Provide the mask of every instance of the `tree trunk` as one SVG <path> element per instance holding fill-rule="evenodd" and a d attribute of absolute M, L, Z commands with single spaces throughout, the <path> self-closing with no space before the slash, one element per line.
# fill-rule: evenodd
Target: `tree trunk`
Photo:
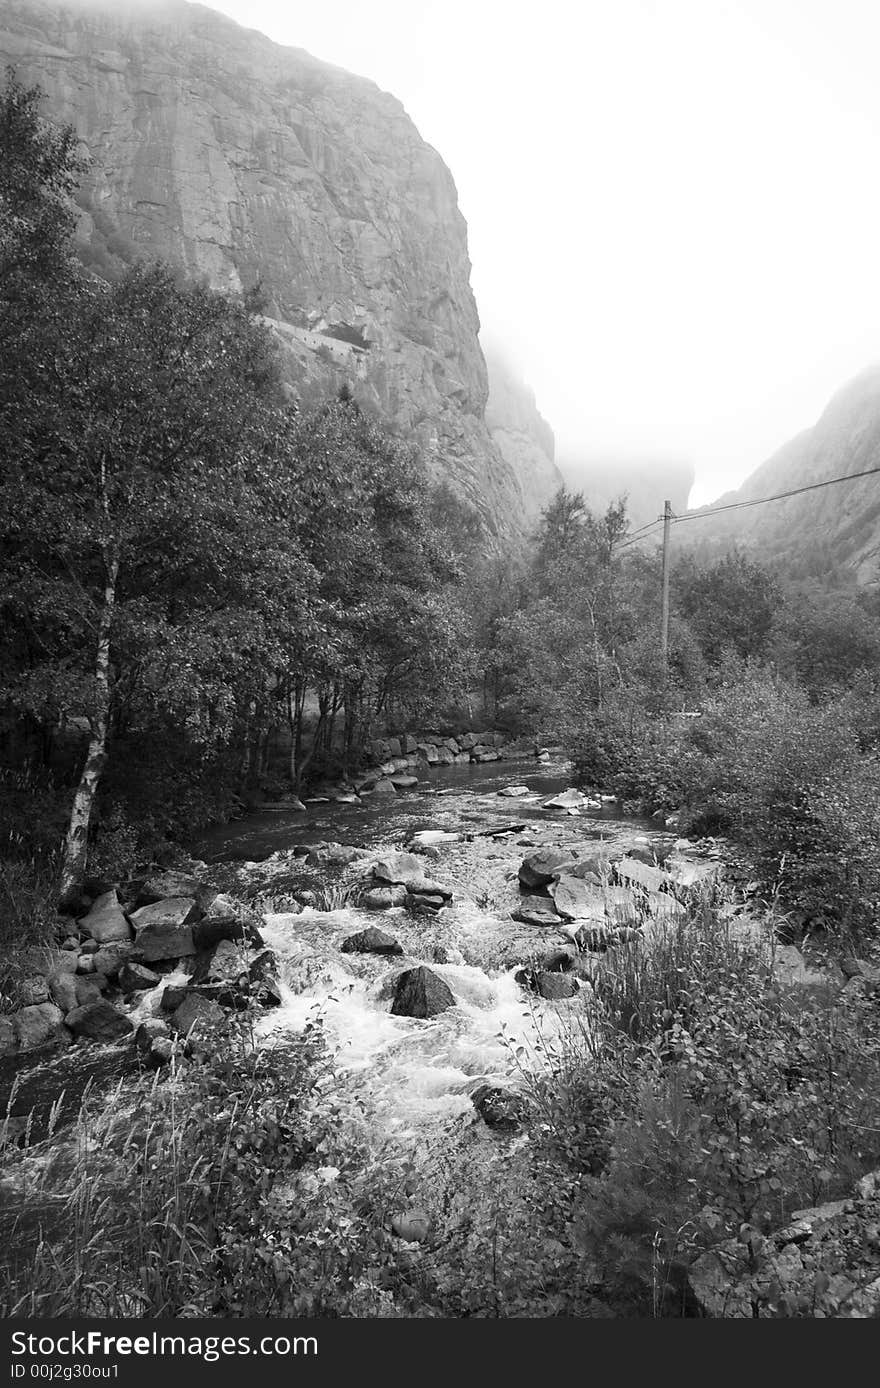
<path fill-rule="evenodd" d="M 95 666 L 96 708 L 91 723 L 91 736 L 85 761 L 74 799 L 64 847 L 59 893 L 60 904 L 67 905 L 79 894 L 85 874 L 88 851 L 88 837 L 97 791 L 107 758 L 107 737 L 110 708 L 110 641 L 118 571 L 118 558 L 114 555 L 107 560 L 104 599 L 100 617 Z"/>

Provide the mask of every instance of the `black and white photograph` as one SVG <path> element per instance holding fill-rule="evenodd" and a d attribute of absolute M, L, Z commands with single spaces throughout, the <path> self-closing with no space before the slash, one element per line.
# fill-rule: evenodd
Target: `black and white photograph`
<path fill-rule="evenodd" d="M 430 1321 L 533 1321 L 532 1346 L 566 1345 L 559 1322 L 880 1318 L 880 6 L 852 0 L 0 0 L 0 1301 L 9 1376 L 199 1385 L 242 1370 L 264 1385 L 316 1380 L 347 1344 L 420 1373 L 465 1327 L 430 1338 Z M 480 1342 L 517 1358 L 512 1327 Z M 413 1332 L 340 1322 L 420 1321 Z"/>

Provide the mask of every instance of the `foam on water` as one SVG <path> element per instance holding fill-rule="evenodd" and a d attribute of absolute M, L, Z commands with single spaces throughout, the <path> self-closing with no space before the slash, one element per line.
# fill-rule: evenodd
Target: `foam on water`
<path fill-rule="evenodd" d="M 457 1005 L 427 1021 L 390 1014 L 394 978 L 416 959 L 340 954 L 339 945 L 344 936 L 376 920 L 349 908 L 328 912 L 313 911 L 267 916 L 264 935 L 281 964 L 283 1004 L 260 1022 L 257 1033 L 267 1042 L 286 1031 L 299 1031 L 319 1015 L 336 1055 L 338 1069 L 346 1073 L 351 1087 L 388 1132 L 412 1132 L 449 1117 L 474 1114 L 469 1094 L 479 1077 L 515 1074 L 518 1066 L 539 1065 L 542 1047 L 562 1026 L 560 1011 L 551 1005 L 526 999 L 511 970 L 492 976 L 472 964 L 428 964 L 449 985 Z M 475 929 L 482 915 L 474 909 Z"/>

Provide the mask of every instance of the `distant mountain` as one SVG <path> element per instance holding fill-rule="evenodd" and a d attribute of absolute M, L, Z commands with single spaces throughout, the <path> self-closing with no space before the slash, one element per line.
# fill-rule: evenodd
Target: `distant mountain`
<path fill-rule="evenodd" d="M 875 475 L 797 495 L 785 500 L 706 517 L 677 527 L 676 538 L 697 548 L 716 549 L 739 545 L 779 563 L 795 576 L 824 575 L 833 567 L 845 570 L 862 585 L 880 581 L 880 472 Z M 692 514 L 701 515 L 715 507 L 767 497 L 838 477 L 847 477 L 880 466 L 880 364 L 866 370 L 835 394 L 816 424 L 795 437 L 758 468 L 742 486 Z"/>
<path fill-rule="evenodd" d="M 614 457 L 571 453 L 558 457 L 558 465 L 569 490 L 581 491 L 593 512 L 604 512 L 610 504 L 626 493 L 628 500 L 628 515 L 634 529 L 662 515 L 665 499 L 670 501 L 674 511 L 684 512 L 694 480 L 694 469 L 690 463 L 640 457 Z"/>

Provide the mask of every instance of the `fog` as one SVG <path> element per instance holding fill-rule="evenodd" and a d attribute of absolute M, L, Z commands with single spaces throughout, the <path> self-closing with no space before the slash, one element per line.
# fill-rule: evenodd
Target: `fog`
<path fill-rule="evenodd" d="M 538 5 L 506 0 L 334 0 L 334 5 L 291 5 L 288 0 L 219 0 L 213 7 L 249 26 L 366 76 L 396 95 L 453 171 L 468 226 L 474 286 L 486 334 L 501 342 L 533 388 L 564 455 L 671 457 L 693 462 L 698 480 L 691 500 L 702 503 L 735 484 L 775 448 L 814 420 L 836 388 L 880 356 L 880 182 L 875 175 L 880 128 L 880 88 L 874 71 L 880 38 L 880 9 L 870 0 L 550 0 Z"/>

